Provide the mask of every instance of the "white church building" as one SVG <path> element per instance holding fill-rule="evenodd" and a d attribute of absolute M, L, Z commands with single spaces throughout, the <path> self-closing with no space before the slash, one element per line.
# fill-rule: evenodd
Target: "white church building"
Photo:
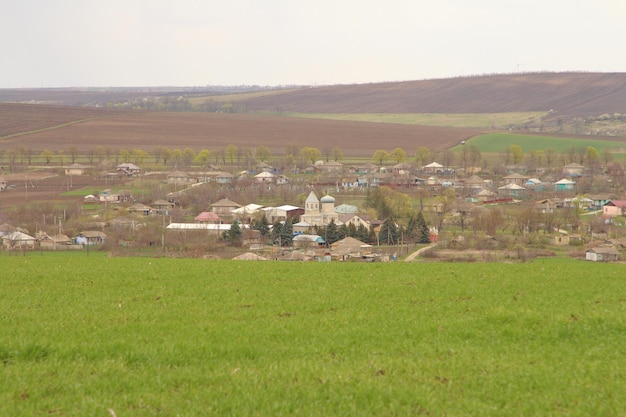
<path fill-rule="evenodd" d="M 319 200 L 315 192 L 311 191 L 305 202 L 305 212 L 300 217 L 300 222 L 294 225 L 294 231 L 296 226 L 310 227 L 317 226 L 326 226 L 334 220 L 335 224 L 340 224 L 339 219 L 339 215 L 335 211 L 335 198 L 329 195 L 326 195 Z"/>

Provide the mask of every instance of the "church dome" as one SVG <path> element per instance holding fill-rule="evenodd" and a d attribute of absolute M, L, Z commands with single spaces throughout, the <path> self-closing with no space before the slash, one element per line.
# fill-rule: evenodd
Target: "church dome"
<path fill-rule="evenodd" d="M 329 195 L 325 195 L 327 196 L 322 197 L 320 201 L 322 203 L 335 203 L 335 198 Z"/>

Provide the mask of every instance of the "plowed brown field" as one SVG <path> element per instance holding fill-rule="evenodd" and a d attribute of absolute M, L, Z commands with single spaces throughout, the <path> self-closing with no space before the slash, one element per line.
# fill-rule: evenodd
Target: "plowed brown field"
<path fill-rule="evenodd" d="M 81 152 L 100 145 L 116 149 L 142 149 L 148 151 L 159 145 L 182 149 L 188 147 L 197 150 L 204 148 L 214 151 L 223 149 L 230 144 L 242 147 L 266 146 L 276 155 L 284 153 L 288 144 L 300 147 L 311 146 L 321 149 L 339 147 L 347 157 L 371 157 L 374 151 L 381 149 L 389 151 L 399 146 L 411 155 L 419 146 L 427 146 L 433 149 L 445 149 L 482 132 L 472 129 L 448 128 L 362 122 L 304 119 L 267 115 L 207 113 L 180 113 L 132 112 L 112 117 L 87 120 L 57 128 L 6 138 L 0 141 L 0 148 L 5 150 L 22 146 L 36 152 L 46 149 L 53 150 L 65 150 L 75 145 Z M 11 114 L 3 114 L 1 120 L 11 120 Z M 26 126 L 22 126 L 23 131 L 31 130 Z M 32 124 L 40 129 L 42 124 Z M 50 106 L 46 106 L 45 111 L 50 111 Z M 106 112 L 103 116 L 112 116 Z"/>
<path fill-rule="evenodd" d="M 94 108 L 62 106 L 46 105 L 25 105 L 27 104 L 0 103 L 0 138 L 22 132 L 29 131 L 34 131 L 73 122 L 95 118 L 110 117 L 129 113 L 128 111 Z"/>
<path fill-rule="evenodd" d="M 118 178 L 107 180 L 86 175 L 69 177 L 63 175 L 59 175 L 51 171 L 36 171 L 34 172 L 11 174 L 3 176 L 7 183 L 13 186 L 0 192 L 0 214 L 2 214 L 1 209 L 16 205 L 30 203 L 36 201 L 40 202 L 44 201 L 51 202 L 55 201 L 76 202 L 82 201 L 82 197 L 72 196 L 63 196 L 62 194 L 72 190 L 80 189 L 84 187 L 92 187 L 96 190 L 102 190 L 112 187 L 119 187 L 122 180 Z"/>
<path fill-rule="evenodd" d="M 626 73 L 531 73 L 452 78 L 446 79 L 322 87 L 306 89 L 256 97 L 244 101 L 248 111 L 273 111 L 280 109 L 285 112 L 320 113 L 487 113 L 553 110 L 552 118 L 584 117 L 606 113 L 626 113 Z"/>

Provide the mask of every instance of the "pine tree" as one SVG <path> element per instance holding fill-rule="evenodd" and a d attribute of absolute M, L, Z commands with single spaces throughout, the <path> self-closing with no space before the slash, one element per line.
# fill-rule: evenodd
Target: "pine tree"
<path fill-rule="evenodd" d="M 379 233 L 379 237 L 380 243 L 388 245 L 393 245 L 398 243 L 398 228 L 393 218 L 389 217 L 391 218 L 386 219 L 383 224 Z"/>
<path fill-rule="evenodd" d="M 377 235 L 373 227 L 371 227 L 367 233 L 366 237 L 363 241 L 370 244 L 377 244 L 378 240 Z"/>
<path fill-rule="evenodd" d="M 254 228 L 259 231 L 260 235 L 263 237 L 268 235 L 270 231 L 269 224 L 269 223 L 265 215 L 264 215 L 255 221 Z"/>
<path fill-rule="evenodd" d="M 334 221 L 334 219 L 332 219 L 330 223 L 326 226 L 325 235 L 325 240 L 327 245 L 330 245 L 340 240 L 339 235 L 338 228 Z"/>
<path fill-rule="evenodd" d="M 373 232 L 373 227 L 369 230 L 362 224 L 360 224 L 356 230 L 356 234 L 353 237 L 363 242 L 367 242 L 372 243 L 369 238 L 370 230 Z M 374 235 L 374 242 L 375 240 L 375 233 Z"/>
<path fill-rule="evenodd" d="M 282 246 L 281 238 L 282 236 L 283 230 L 283 224 L 280 222 L 276 222 L 275 224 L 274 222 L 270 235 L 271 239 L 274 244 L 279 244 L 277 245 Z"/>
<path fill-rule="evenodd" d="M 406 236 L 408 239 L 412 239 L 416 237 L 418 231 L 416 230 L 418 229 L 417 224 L 417 219 L 416 217 L 412 212 L 409 216 L 406 229 Z"/>
<path fill-rule="evenodd" d="M 243 233 L 241 227 L 239 226 L 239 222 L 236 221 L 231 224 L 230 230 L 224 232 L 223 236 L 228 243 L 232 246 L 241 246 L 243 242 Z"/>
<path fill-rule="evenodd" d="M 428 226 L 425 220 L 422 212 L 420 211 L 417 215 L 416 219 L 417 227 L 417 233 L 418 243 L 430 243 L 430 231 Z"/>
<path fill-rule="evenodd" d="M 344 238 L 349 236 L 349 230 L 348 226 L 344 223 L 338 229 L 338 240 L 344 239 Z"/>
<path fill-rule="evenodd" d="M 293 225 L 290 219 L 287 219 L 284 223 L 282 228 L 281 235 L 281 245 L 284 246 L 290 246 L 292 245 L 293 235 Z"/>

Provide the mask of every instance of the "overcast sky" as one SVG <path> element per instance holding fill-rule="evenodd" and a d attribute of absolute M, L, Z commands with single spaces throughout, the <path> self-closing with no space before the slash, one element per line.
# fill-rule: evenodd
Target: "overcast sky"
<path fill-rule="evenodd" d="M 391 0 L 381 1 L 359 0 L 103 0 L 2 0 L 0 4 L 0 88 L 86 86 L 157 86 L 342 84 L 429 79 L 482 74 L 545 71 L 571 71 L 626 72 L 626 0 Z"/>

